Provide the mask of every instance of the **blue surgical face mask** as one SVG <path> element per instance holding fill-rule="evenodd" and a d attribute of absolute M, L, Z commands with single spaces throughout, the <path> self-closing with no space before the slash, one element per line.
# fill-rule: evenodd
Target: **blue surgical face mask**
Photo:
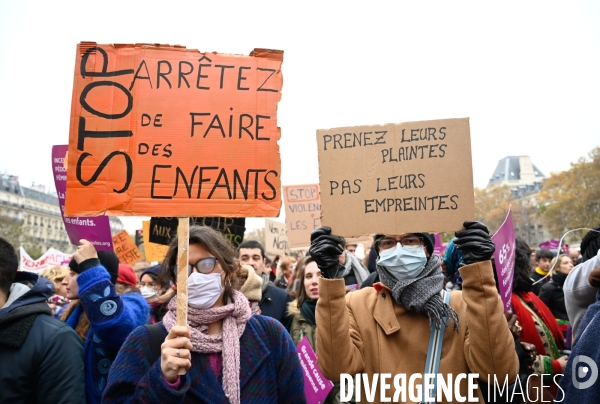
<path fill-rule="evenodd" d="M 401 280 L 414 278 L 420 274 L 424 268 L 427 261 L 424 248 L 421 246 L 402 246 L 399 241 L 395 247 L 382 252 L 377 262 L 380 265 L 386 268 L 397 280 Z"/>

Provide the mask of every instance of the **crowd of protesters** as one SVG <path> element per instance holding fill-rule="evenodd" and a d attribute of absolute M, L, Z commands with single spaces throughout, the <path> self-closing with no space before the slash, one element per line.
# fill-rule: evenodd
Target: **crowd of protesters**
<path fill-rule="evenodd" d="M 371 248 L 357 256 L 357 247 L 323 227 L 313 231 L 307 255 L 267 258 L 263 244 L 249 239 L 235 248 L 219 233 L 209 227 L 189 227 L 187 326 L 177 325 L 177 272 L 178 240 L 173 238 L 163 263 L 123 265 L 113 252 L 96 251 L 91 243 L 83 239 L 68 265 L 51 267 L 38 274 L 18 270 L 18 260 L 14 248 L 0 237 L 0 403 L 306 403 L 303 371 L 296 346 L 305 339 L 317 355 L 318 368 L 334 385 L 324 403 L 362 402 L 341 388 L 340 375 L 407 374 L 423 373 L 428 365 L 433 374 L 479 374 L 479 387 L 475 396 L 482 402 L 600 402 L 600 384 L 583 389 L 574 375 L 579 369 L 573 358 L 586 357 L 599 366 L 600 300 L 600 226 L 587 233 L 578 249 L 563 251 L 534 250 L 517 236 L 510 312 L 504 313 L 493 261 L 494 244 L 484 223 L 465 222 L 440 256 L 434 253 L 434 237 L 429 233 L 375 234 Z M 490 400 L 490 379 L 508 380 L 509 387 Z M 521 381 L 524 389 L 538 394 L 506 394 Z M 456 385 L 459 395 L 468 396 L 466 379 Z M 432 359 L 432 340 L 440 341 L 438 359 Z M 375 403 L 380 399 L 380 385 L 376 386 Z"/>

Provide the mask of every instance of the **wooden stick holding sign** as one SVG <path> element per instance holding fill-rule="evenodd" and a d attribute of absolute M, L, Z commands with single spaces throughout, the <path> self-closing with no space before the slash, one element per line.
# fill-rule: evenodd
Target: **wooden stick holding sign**
<path fill-rule="evenodd" d="M 177 300 L 176 321 L 176 325 L 181 326 L 187 326 L 188 298 L 188 279 L 189 245 L 189 217 L 180 217 L 179 220 L 177 233 L 178 241 L 177 268 Z M 183 367 L 179 369 L 179 375 L 185 375 L 187 370 Z"/>

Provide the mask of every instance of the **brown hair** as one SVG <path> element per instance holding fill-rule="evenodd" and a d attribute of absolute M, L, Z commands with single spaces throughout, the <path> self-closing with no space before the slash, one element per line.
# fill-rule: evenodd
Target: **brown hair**
<path fill-rule="evenodd" d="M 90 328 L 89 320 L 84 310 L 82 310 L 76 326 L 75 331 L 84 343 Z M 75 309 L 81 302 L 77 299 L 72 301 L 70 305 L 66 307 L 62 315 L 61 316 L 61 320 L 66 323 L 67 319 Z"/>
<path fill-rule="evenodd" d="M 202 246 L 210 254 L 215 257 L 225 273 L 225 282 L 223 298 L 223 304 L 227 304 L 232 294 L 232 290 L 239 290 L 241 285 L 238 276 L 240 265 L 237 257 L 238 255 L 230 242 L 225 239 L 220 233 L 210 227 L 202 226 L 190 226 L 189 233 L 189 245 L 197 244 Z M 161 267 L 158 279 L 161 284 L 168 285 L 170 281 L 176 284 L 177 280 L 172 268 L 176 266 L 177 262 L 178 248 L 178 238 L 174 237 L 171 242 L 167 253 Z"/>
<path fill-rule="evenodd" d="M 302 268 L 297 269 L 299 274 L 297 279 L 301 279 L 300 280 L 298 288 L 297 307 L 300 309 L 304 301 L 308 299 L 306 291 L 304 284 L 305 269 L 310 263 L 315 262 L 314 258 L 308 256 L 304 257 Z"/>

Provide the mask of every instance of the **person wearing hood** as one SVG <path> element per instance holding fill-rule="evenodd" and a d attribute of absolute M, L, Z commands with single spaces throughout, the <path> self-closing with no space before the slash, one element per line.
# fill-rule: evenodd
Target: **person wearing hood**
<path fill-rule="evenodd" d="M 31 272 L 18 271 L 18 258 L 13 246 L 4 239 L 0 239 L 0 402 L 15 404 L 53 403 L 62 404 L 72 403 L 81 404 L 85 403 L 83 346 L 73 329 L 59 320 L 52 317 L 50 308 L 46 302 L 48 298 L 54 294 L 54 286 L 52 282 Z"/>
<path fill-rule="evenodd" d="M 600 362 L 600 346 L 597 341 L 600 334 L 600 266 L 590 270 L 588 277 L 589 286 L 596 291 L 597 301 L 588 308 L 581 321 L 581 330 L 575 339 L 570 357 L 564 372 L 566 377 L 562 377 L 560 384 L 561 388 L 558 392 L 555 402 L 582 403 L 600 403 L 600 385 L 597 381 L 598 369 Z"/>
<path fill-rule="evenodd" d="M 67 288 L 67 298 L 76 300 L 64 310 L 62 319 L 75 330 L 84 343 L 85 359 L 85 389 L 88 403 L 100 403 L 103 391 L 107 383 L 108 372 L 120 348 L 131 331 L 148 322 L 149 310 L 145 300 L 139 293 L 126 293 L 119 296 L 114 286 L 117 280 L 119 262 L 115 252 L 97 251 L 89 241 L 82 239 L 78 248 L 69 264 L 70 272 L 63 281 Z"/>
<path fill-rule="evenodd" d="M 315 259 L 322 274 L 319 284 L 319 299 L 316 310 L 318 365 L 325 377 L 334 382 L 341 380 L 341 374 L 361 374 L 373 382 L 375 374 L 407 375 L 428 373 L 450 375 L 477 373 L 480 379 L 487 382 L 489 377 L 513 383 L 519 371 L 519 360 L 515 352 L 514 341 L 503 313 L 503 304 L 496 289 L 491 259 L 495 248 L 486 226 L 477 222 L 464 222 L 464 230 L 456 232 L 455 243 L 462 253 L 463 265 L 459 270 L 463 280 L 463 291 L 444 292 L 440 258 L 433 251 L 433 244 L 415 233 L 386 234 L 376 239 L 378 283 L 346 295 L 344 280 L 338 278 L 341 271 L 339 260 L 341 238 L 331 235 L 331 228 L 323 227 L 312 232 L 309 254 Z M 439 361 L 428 362 L 431 367 L 426 369 L 430 338 L 435 335 L 441 342 Z M 469 389 L 467 379 L 459 380 L 456 392 L 466 398 Z M 382 399 L 381 382 L 375 387 L 375 399 Z M 365 398 L 365 385 L 361 382 L 360 396 Z M 474 393 L 481 401 L 484 392 L 478 390 Z M 388 390 L 388 399 L 393 394 Z"/>
<path fill-rule="evenodd" d="M 175 294 L 175 290 L 171 287 L 163 287 L 158 278 L 161 265 L 159 264 L 146 268 L 141 274 L 138 286 L 141 294 L 146 300 L 150 308 L 150 323 L 153 324 L 160 322 L 168 310 L 167 304 Z"/>
<path fill-rule="evenodd" d="M 574 267 L 567 277 L 563 287 L 566 308 L 572 329 L 572 335 L 576 338 L 579 332 L 579 326 L 588 308 L 596 302 L 596 289 L 590 285 L 588 279 L 591 272 L 596 268 L 600 267 L 600 226 L 598 226 L 588 232 L 583 238 L 580 246 L 581 258 L 581 263 Z"/>

